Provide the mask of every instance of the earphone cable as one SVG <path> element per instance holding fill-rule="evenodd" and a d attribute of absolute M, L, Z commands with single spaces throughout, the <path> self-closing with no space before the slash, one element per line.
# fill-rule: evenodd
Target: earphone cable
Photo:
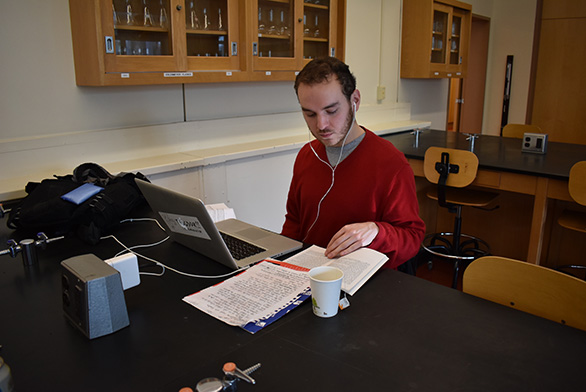
<path fill-rule="evenodd" d="M 333 187 L 335 182 L 335 171 L 341 161 L 343 154 L 343 150 L 348 136 L 351 128 L 356 120 L 356 105 L 354 102 L 353 119 L 351 125 L 346 134 L 343 140 L 339 155 L 338 160 L 335 166 L 331 166 L 331 164 L 322 159 L 317 153 L 313 147 L 310 140 L 309 145 L 314 154 L 317 158 L 319 160 L 325 164 L 331 169 L 332 173 L 332 179 L 330 187 L 327 190 L 318 203 L 316 217 L 312 224 L 307 231 L 305 236 L 302 241 L 304 242 L 307 238 L 309 234 L 317 222 L 320 215 L 321 207 L 322 202 L 329 193 Z"/>

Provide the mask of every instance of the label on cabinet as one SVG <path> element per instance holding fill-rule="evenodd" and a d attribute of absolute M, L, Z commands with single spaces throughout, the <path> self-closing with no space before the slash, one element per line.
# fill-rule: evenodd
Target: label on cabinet
<path fill-rule="evenodd" d="M 193 72 L 165 72 L 164 75 L 164 77 L 193 77 Z"/>

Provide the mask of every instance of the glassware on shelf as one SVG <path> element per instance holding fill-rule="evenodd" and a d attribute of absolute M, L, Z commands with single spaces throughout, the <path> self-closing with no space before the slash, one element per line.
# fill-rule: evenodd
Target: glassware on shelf
<path fill-rule="evenodd" d="M 307 24 L 307 16 L 305 13 L 303 19 L 304 28 L 303 33 L 304 31 L 304 36 L 310 36 L 310 30 Z"/>
<path fill-rule="evenodd" d="M 218 10 L 218 30 L 223 31 L 224 29 L 222 18 L 222 14 L 221 9 L 220 7 Z"/>
<path fill-rule="evenodd" d="M 160 4 L 159 2 L 160 8 L 159 23 L 159 27 L 163 28 L 167 28 L 168 26 L 168 17 L 165 5 L 163 4 L 163 0 L 160 0 Z"/>
<path fill-rule="evenodd" d="M 290 32 L 289 28 L 288 23 L 285 19 L 285 11 L 281 9 L 280 13 L 280 17 L 279 34 L 285 36 L 290 36 Z"/>
<path fill-rule="evenodd" d="M 269 11 L 269 26 L 267 32 L 268 34 L 272 35 L 276 35 L 277 33 L 277 31 L 274 20 L 274 11 L 275 10 L 271 9 Z"/>
<path fill-rule="evenodd" d="M 314 26 L 313 36 L 317 38 L 318 37 L 320 37 L 321 33 L 319 27 L 318 19 L 318 15 L 316 13 L 315 17 L 315 21 Z"/>
<path fill-rule="evenodd" d="M 258 33 L 261 34 L 265 33 L 266 27 L 263 16 L 262 8 L 259 5 L 258 10 Z"/>
<path fill-rule="evenodd" d="M 124 14 L 126 25 L 134 25 L 135 21 L 131 3 L 130 0 L 126 0 L 125 3 L 125 12 Z"/>
<path fill-rule="evenodd" d="M 210 27 L 210 22 L 208 17 L 207 10 L 205 7 L 203 10 L 203 16 L 204 20 L 203 29 L 205 30 L 209 30 L 211 26 Z"/>
<path fill-rule="evenodd" d="M 219 36 L 218 39 L 218 56 L 226 56 L 225 47 L 225 43 L 224 45 L 225 40 L 225 36 Z"/>
<path fill-rule="evenodd" d="M 188 22 L 187 27 L 193 30 L 197 30 L 202 28 L 199 21 L 194 3 L 194 1 L 193 0 L 190 2 L 189 13 L 189 18 Z"/>
<path fill-rule="evenodd" d="M 118 16 L 117 11 L 116 11 L 114 3 L 112 3 L 113 20 L 114 26 L 115 27 L 120 24 L 120 20 Z"/>
<path fill-rule="evenodd" d="M 143 0 L 142 2 L 143 6 L 143 25 L 149 27 L 149 26 L 153 26 L 153 23 L 149 6 L 147 4 L 147 0 Z"/>

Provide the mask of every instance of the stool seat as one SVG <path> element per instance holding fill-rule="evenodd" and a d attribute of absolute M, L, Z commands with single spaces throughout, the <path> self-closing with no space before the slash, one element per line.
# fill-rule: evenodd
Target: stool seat
<path fill-rule="evenodd" d="M 498 195 L 497 193 L 476 190 L 465 188 L 466 189 L 454 188 L 450 188 L 445 190 L 445 199 L 447 203 L 471 207 L 478 207 L 476 208 L 486 207 L 492 203 Z M 438 200 L 438 191 L 436 187 L 428 189 L 426 193 L 427 197 L 433 200 Z"/>
<path fill-rule="evenodd" d="M 581 232 L 586 233 L 586 212 L 576 211 L 571 211 L 567 210 L 562 213 L 557 222 L 563 227 L 572 230 Z"/>
<path fill-rule="evenodd" d="M 525 124 L 508 124 L 503 127 L 502 132 L 502 137 L 508 137 L 522 139 L 525 133 L 542 133 L 541 128 L 535 125 Z"/>

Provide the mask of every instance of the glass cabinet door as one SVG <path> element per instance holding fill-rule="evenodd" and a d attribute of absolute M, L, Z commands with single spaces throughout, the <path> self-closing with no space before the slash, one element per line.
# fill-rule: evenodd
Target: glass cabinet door
<path fill-rule="evenodd" d="M 102 11 L 111 17 L 102 20 L 105 37 L 105 67 L 107 72 L 160 71 L 176 69 L 176 57 L 174 51 L 171 14 L 172 0 L 105 0 L 102 4 Z"/>
<path fill-rule="evenodd" d="M 254 25 L 253 60 L 255 70 L 293 70 L 297 68 L 296 55 L 296 41 L 297 27 L 300 24 L 295 23 L 296 13 L 295 0 L 258 0 L 257 3 Z"/>
<path fill-rule="evenodd" d="M 104 32 L 113 31 L 111 42 L 106 41 L 106 72 L 132 72 L 214 70 L 239 70 L 238 43 L 238 0 L 102 0 L 110 16 L 104 24 Z"/>
<path fill-rule="evenodd" d="M 188 60 L 188 69 L 193 70 L 235 70 L 239 68 L 238 61 L 239 42 L 238 33 L 238 16 L 239 12 L 237 0 L 185 0 L 185 21 L 186 53 Z"/>
<path fill-rule="evenodd" d="M 451 26 L 450 49 L 449 64 L 454 65 L 461 64 L 462 60 L 461 53 L 461 46 L 463 19 L 462 15 L 455 11 L 452 17 Z"/>
<path fill-rule="evenodd" d="M 258 35 L 258 51 L 257 55 L 260 57 L 270 57 L 293 58 L 295 54 L 294 51 L 293 19 L 294 15 L 293 1 L 278 1 L 258 0 L 258 19 L 257 23 Z"/>
<path fill-rule="evenodd" d="M 446 63 L 446 52 L 448 44 L 449 13 L 450 9 L 441 5 L 437 4 L 434 7 L 431 49 L 431 63 L 442 64 Z"/>
<path fill-rule="evenodd" d="M 334 56 L 336 54 L 331 52 L 330 47 L 330 0 L 304 0 L 303 17 L 303 55 L 304 59 L 309 60 L 320 57 Z"/>
<path fill-rule="evenodd" d="M 126 55 L 130 56 L 143 55 L 147 56 L 164 55 L 173 55 L 172 50 L 169 15 L 169 0 L 112 0 L 112 13 L 115 39 L 114 50 L 117 55 Z"/>
<path fill-rule="evenodd" d="M 227 17 L 228 13 L 227 4 L 226 0 L 207 1 L 195 0 L 186 0 L 186 30 L 187 56 L 220 57 L 227 57 L 229 54 L 229 44 L 227 39 L 229 30 Z"/>

